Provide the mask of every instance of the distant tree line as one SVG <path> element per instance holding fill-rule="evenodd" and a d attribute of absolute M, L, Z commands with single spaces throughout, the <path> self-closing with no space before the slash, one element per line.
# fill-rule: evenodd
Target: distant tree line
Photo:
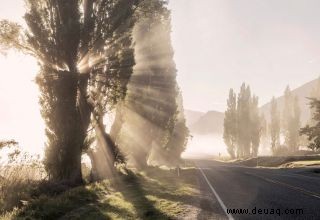
<path fill-rule="evenodd" d="M 270 116 L 270 121 L 269 128 L 271 140 L 271 148 L 274 155 L 285 154 L 289 154 L 298 151 L 300 142 L 299 130 L 301 126 L 301 118 L 300 120 L 301 111 L 299 105 L 299 101 L 298 97 L 293 95 L 291 91 L 289 85 L 285 90 L 283 98 L 284 102 L 282 112 L 282 114 L 280 114 L 281 109 L 279 107 L 274 97 L 273 97 L 271 101 Z M 282 145 L 281 143 L 281 136 L 284 140 Z"/>
<path fill-rule="evenodd" d="M 300 129 L 300 133 L 303 137 L 307 137 L 308 145 L 309 148 L 314 151 L 319 151 L 320 149 L 320 78 L 319 78 L 316 85 L 312 90 L 310 95 L 311 96 L 307 98 L 310 100 L 310 114 L 311 116 L 306 126 Z"/>
<path fill-rule="evenodd" d="M 223 136 L 229 153 L 232 158 L 241 158 L 246 157 L 257 156 L 259 150 L 260 140 L 262 129 L 261 121 L 262 121 L 260 114 L 259 116 L 258 101 L 258 97 L 251 94 L 250 87 L 243 83 L 241 87 L 238 96 L 233 89 L 230 89 L 229 96 L 227 103 L 227 109 L 225 113 L 224 126 L 224 134 Z"/>
<path fill-rule="evenodd" d="M 224 126 L 224 133 L 223 137 L 229 153 L 232 158 L 254 157 L 258 155 L 260 141 L 261 137 L 269 137 L 271 150 L 274 155 L 288 155 L 298 151 L 301 140 L 300 131 L 301 123 L 301 111 L 299 105 L 299 101 L 298 97 L 293 95 L 289 86 L 285 90 L 283 98 L 283 105 L 281 109 L 275 98 L 272 98 L 270 106 L 270 119 L 268 123 L 264 116 L 259 113 L 258 99 L 255 95 L 251 95 L 250 87 L 243 84 L 238 95 L 237 96 L 232 88 L 229 93 L 229 97 L 227 101 L 227 109 L 225 113 Z M 302 130 L 301 134 L 311 134 L 314 129 L 309 126 Z M 316 101 L 312 99 L 311 109 L 316 109 Z M 310 110 L 315 113 L 317 110 Z"/>

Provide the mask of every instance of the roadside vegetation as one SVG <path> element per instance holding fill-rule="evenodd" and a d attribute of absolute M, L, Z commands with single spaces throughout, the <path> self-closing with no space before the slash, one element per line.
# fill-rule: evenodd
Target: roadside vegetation
<path fill-rule="evenodd" d="M 192 168 L 182 169 L 178 177 L 176 170 L 163 169 L 151 167 L 142 172 L 138 172 L 124 169 L 115 178 L 97 182 L 74 188 L 66 188 L 62 185 L 48 186 L 43 185 L 42 189 L 40 188 L 33 192 L 20 207 L 16 208 L 12 211 L 2 215 L 0 219 L 96 219 L 169 219 L 188 218 L 190 214 L 200 212 L 199 204 L 201 199 L 196 176 L 196 170 Z"/>
<path fill-rule="evenodd" d="M 305 156 L 261 156 L 253 158 L 239 160 L 235 160 L 231 163 L 252 167 L 266 167 L 291 168 L 298 167 L 313 166 L 320 165 L 319 160 L 320 162 L 320 155 L 309 155 Z"/>

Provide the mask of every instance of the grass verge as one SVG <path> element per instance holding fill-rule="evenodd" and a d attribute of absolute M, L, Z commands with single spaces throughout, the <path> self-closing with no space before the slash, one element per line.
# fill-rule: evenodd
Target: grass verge
<path fill-rule="evenodd" d="M 156 168 L 149 168 L 143 172 L 139 172 L 129 171 L 125 174 L 119 174 L 119 176 L 111 180 L 107 180 L 71 189 L 55 196 L 43 194 L 35 198 L 25 202 L 23 206 L 1 216 L 0 219 L 44 219 L 48 220 L 55 219 L 97 219 L 176 219 L 187 218 L 195 207 L 199 206 L 199 200 L 201 196 L 197 184 L 196 170 L 192 168 L 181 170 L 179 178 L 175 170 L 167 170 Z"/>
<path fill-rule="evenodd" d="M 300 163 L 300 167 L 307 166 L 312 163 L 318 162 L 320 159 L 320 155 L 312 155 L 308 156 L 263 156 L 256 158 L 249 158 L 251 159 L 233 161 L 232 163 L 233 163 L 250 167 L 254 167 L 258 166 L 265 167 L 294 167 L 289 165 L 295 163 L 299 164 L 299 160 L 304 162 Z M 310 162 L 305 162 L 308 161 Z"/>
<path fill-rule="evenodd" d="M 305 167 L 316 166 L 320 166 L 320 160 L 315 160 L 305 161 L 301 160 L 303 161 L 297 161 L 291 162 L 281 165 L 281 167 L 288 168 L 292 168 Z"/>

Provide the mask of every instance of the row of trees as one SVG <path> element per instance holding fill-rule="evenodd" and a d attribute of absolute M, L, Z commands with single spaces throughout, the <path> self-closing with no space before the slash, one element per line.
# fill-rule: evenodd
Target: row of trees
<path fill-rule="evenodd" d="M 254 95 L 251 95 L 250 87 L 243 83 L 237 96 L 233 89 L 230 89 L 229 96 L 227 103 L 227 109 L 225 113 L 224 126 L 224 140 L 228 148 L 228 152 L 232 158 L 238 158 L 242 157 L 257 156 L 259 148 L 262 127 L 261 126 L 261 118 L 259 114 L 258 103 L 258 97 Z"/>
<path fill-rule="evenodd" d="M 261 137 L 270 137 L 271 149 L 274 155 L 283 154 L 289 154 L 298 150 L 301 138 L 299 132 L 301 126 L 300 117 L 301 114 L 298 97 L 294 96 L 288 86 L 284 93 L 282 110 L 273 96 L 271 101 L 270 114 L 270 119 L 268 123 L 264 116 L 259 114 L 258 97 L 251 95 L 250 87 L 243 84 L 237 97 L 233 89 L 230 90 L 227 105 L 227 109 L 225 113 L 224 126 L 224 134 L 223 136 L 229 153 L 232 158 L 246 157 L 253 156 L 257 156 Z M 310 133 L 310 127 L 308 127 L 303 130 L 304 133 Z M 316 102 L 313 100 L 312 108 L 316 108 Z"/>
<path fill-rule="evenodd" d="M 271 146 L 273 154 L 278 154 L 280 150 L 285 150 L 289 153 L 290 152 L 294 152 L 298 150 L 299 144 L 300 139 L 299 130 L 301 126 L 300 117 L 301 111 L 299 105 L 299 101 L 297 96 L 293 96 L 289 86 L 285 89 L 284 96 L 283 95 L 284 101 L 282 112 L 282 114 L 280 117 L 280 109 L 274 97 L 272 98 L 271 102 L 270 117 L 270 121 L 269 128 L 271 140 Z M 281 146 L 281 137 L 284 137 L 283 146 Z"/>
<path fill-rule="evenodd" d="M 300 129 L 300 134 L 306 136 L 308 141 L 308 147 L 314 151 L 319 151 L 320 147 L 320 78 L 319 78 L 316 85 L 312 90 L 309 98 L 310 102 L 310 114 L 311 116 L 306 126 Z"/>
<path fill-rule="evenodd" d="M 40 100 L 41 112 L 46 124 L 47 139 L 45 157 L 45 166 L 51 180 L 65 180 L 75 183 L 82 183 L 81 164 L 81 155 L 86 152 L 90 155 L 91 160 L 98 177 L 105 177 L 106 173 L 112 173 L 115 163 L 125 161 L 118 145 L 125 141 L 117 141 L 119 134 L 125 131 L 126 141 L 134 144 L 130 146 L 134 158 L 143 158 L 144 164 L 147 160 L 150 149 L 157 147 L 164 154 L 175 151 L 178 158 L 185 145 L 188 133 L 183 119 L 178 119 L 179 112 L 177 103 L 178 89 L 170 37 L 170 14 L 166 7 L 166 2 L 162 0 L 145 1 L 141 0 L 83 0 L 41 0 L 37 1 L 26 0 L 27 11 L 25 17 L 28 29 L 24 30 L 20 25 L 5 20 L 0 22 L 0 45 L 3 50 L 14 48 L 33 56 L 39 61 L 40 69 L 37 80 L 41 93 Z M 117 116 L 111 134 L 106 133 L 103 119 L 106 113 L 117 106 Z M 181 143 L 176 150 L 170 142 L 176 137 L 177 130 L 183 130 L 183 135 L 178 139 Z M 131 128 L 123 131 L 124 123 L 132 124 Z M 139 116 L 135 121 L 132 112 Z M 128 93 L 126 87 L 130 84 Z M 143 149 L 149 149 L 145 153 Z M 149 124 L 153 125 L 151 130 Z"/>
<path fill-rule="evenodd" d="M 270 137 L 271 149 L 274 155 L 287 155 L 299 151 L 299 145 L 306 145 L 314 151 L 320 150 L 320 78 L 317 84 L 312 90 L 308 99 L 310 100 L 310 111 L 311 117 L 306 126 L 301 129 L 301 111 L 298 97 L 293 95 L 288 85 L 283 96 L 283 103 L 279 102 L 273 97 L 271 101 L 270 112 L 270 119 L 268 123 L 262 114 L 259 118 L 257 98 L 250 96 L 250 88 L 242 85 L 238 98 L 233 90 L 230 90 L 228 102 L 228 108 L 225 113 L 224 128 L 224 139 L 231 157 L 239 157 L 256 156 L 261 136 Z"/>
<path fill-rule="evenodd" d="M 301 125 L 300 120 L 300 113 L 299 101 L 297 97 L 293 95 L 289 87 L 286 88 L 283 98 L 283 105 L 281 110 L 277 102 L 277 100 L 273 97 L 271 101 L 270 114 L 270 119 L 268 123 L 264 116 L 259 114 L 258 97 L 254 96 L 251 96 L 250 88 L 244 84 L 242 84 L 238 98 L 232 89 L 230 91 L 228 101 L 227 103 L 228 107 L 225 113 L 224 126 L 224 140 L 228 148 L 228 152 L 232 158 L 239 157 L 257 156 L 261 137 L 270 137 L 271 149 L 274 155 L 286 153 L 287 154 L 297 151 L 299 146 L 300 140 L 299 130 Z M 283 137 L 283 141 L 281 142 L 282 137 Z"/>

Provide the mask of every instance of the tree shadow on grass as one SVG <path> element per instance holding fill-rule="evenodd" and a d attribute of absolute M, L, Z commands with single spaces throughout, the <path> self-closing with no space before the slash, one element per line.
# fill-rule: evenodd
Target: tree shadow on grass
<path fill-rule="evenodd" d="M 43 194 L 36 198 L 30 201 L 26 206 L 22 208 L 11 217 L 11 219 L 16 220 L 20 220 L 24 219 L 27 220 L 42 219 L 49 220 L 62 219 L 60 220 L 69 219 L 80 220 L 93 219 L 97 220 L 112 219 L 106 212 L 103 212 L 103 210 L 108 210 L 106 211 L 116 213 L 120 216 L 129 216 L 130 214 L 127 210 L 116 207 L 109 204 L 103 204 L 101 201 L 101 192 L 96 189 L 89 189 L 83 186 L 79 187 L 68 190 L 63 193 L 56 195 Z"/>
<path fill-rule="evenodd" d="M 160 220 L 172 219 L 172 218 L 154 207 L 154 202 L 149 200 L 146 196 L 146 192 L 143 188 L 140 182 L 139 178 L 136 174 L 129 170 L 127 170 L 127 175 L 123 176 L 123 178 L 113 180 L 113 184 L 117 191 L 121 192 L 126 201 L 130 202 L 134 207 L 137 213 L 137 217 L 141 219 Z"/>
<path fill-rule="evenodd" d="M 208 207 L 201 204 L 202 199 L 203 200 L 202 196 L 200 192 L 186 192 L 180 191 L 182 186 L 187 187 L 194 190 L 198 190 L 199 188 L 195 169 L 183 170 L 180 171 L 180 176 L 176 177 L 177 175 L 174 170 L 162 170 L 158 168 L 151 168 L 151 172 L 145 172 L 148 178 L 146 181 L 152 182 L 147 184 L 151 194 L 157 197 L 177 202 L 182 202 L 185 204 L 197 207 L 201 209 Z"/>
<path fill-rule="evenodd" d="M 145 181 L 151 181 L 152 183 L 145 184 L 149 187 L 148 191 L 153 195 L 157 197 L 177 202 L 181 202 L 184 204 L 195 207 L 198 211 L 198 214 L 196 215 L 196 219 L 225 219 L 223 215 L 223 211 L 219 205 L 214 204 L 211 193 L 204 190 L 204 186 L 206 183 L 201 183 L 202 178 L 199 178 L 199 172 L 195 169 L 185 169 L 180 171 L 180 175 L 178 178 L 175 170 L 162 170 L 158 168 L 151 168 L 151 172 L 146 172 L 148 179 Z M 187 187 L 197 191 L 181 191 L 181 187 Z"/>
<path fill-rule="evenodd" d="M 24 207 L 15 213 L 11 219 L 44 219 L 48 220 L 59 219 L 97 219 L 97 220 L 117 218 L 122 219 L 148 219 L 152 220 L 163 219 L 172 219 L 171 215 L 166 213 L 154 204 L 160 200 L 154 201 L 149 196 L 155 197 L 161 199 L 169 200 L 174 203 L 187 204 L 200 207 L 199 202 L 199 195 L 190 194 L 176 191 L 180 187 L 179 183 L 175 182 L 176 178 L 174 172 L 155 168 L 152 168 L 151 172 L 145 176 L 140 175 L 128 170 L 127 175 L 121 174 L 116 178 L 109 181 L 93 184 L 88 187 L 82 186 L 64 191 L 59 194 L 53 195 L 42 193 L 38 195 Z M 179 182 L 192 185 L 194 182 L 189 179 L 195 173 L 188 173 L 191 171 L 182 171 Z M 123 202 L 131 203 L 129 208 Z M 120 201 L 122 204 L 115 203 Z"/>

